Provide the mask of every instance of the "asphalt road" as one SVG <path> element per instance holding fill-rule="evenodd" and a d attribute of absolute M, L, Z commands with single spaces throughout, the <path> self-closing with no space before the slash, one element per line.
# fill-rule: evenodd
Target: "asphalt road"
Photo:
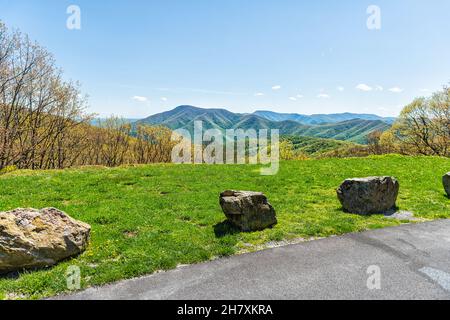
<path fill-rule="evenodd" d="M 450 220 L 442 220 L 422 224 L 408 225 L 318 240 L 236 256 L 205 263 L 183 267 L 170 271 L 97 288 L 92 288 L 72 295 L 55 297 L 58 299 L 241 299 L 413 299 L 450 299 Z"/>

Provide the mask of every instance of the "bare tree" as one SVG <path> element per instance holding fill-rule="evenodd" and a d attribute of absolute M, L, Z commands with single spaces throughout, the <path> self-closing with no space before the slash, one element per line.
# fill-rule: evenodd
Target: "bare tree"
<path fill-rule="evenodd" d="M 370 133 L 367 138 L 368 148 L 370 153 L 372 154 L 379 155 L 383 153 L 384 152 L 383 147 L 380 141 L 383 133 L 382 131 L 377 130 Z"/>
<path fill-rule="evenodd" d="M 64 159 L 61 149 L 61 140 L 70 128 L 86 121 L 88 117 L 84 114 L 85 100 L 80 97 L 78 86 L 63 81 L 60 70 L 56 69 L 54 60 L 51 54 L 37 44 L 31 42 L 28 37 L 17 32 L 10 33 L 3 24 L 0 24 L 0 147 L 0 168 L 9 165 L 31 168 L 60 168 L 64 166 Z"/>

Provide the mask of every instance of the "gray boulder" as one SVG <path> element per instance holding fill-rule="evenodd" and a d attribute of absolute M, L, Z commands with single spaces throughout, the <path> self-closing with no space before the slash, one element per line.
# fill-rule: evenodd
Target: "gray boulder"
<path fill-rule="evenodd" d="M 399 183 L 394 177 L 368 177 L 366 178 L 357 178 L 345 180 L 337 190 L 337 195 L 345 211 L 352 213 L 366 215 L 370 214 L 385 213 L 394 209 L 396 205 L 396 201 L 399 191 Z"/>
<path fill-rule="evenodd" d="M 91 229 L 89 225 L 73 219 L 63 212 L 53 208 L 47 208 L 42 210 L 28 209 L 18 209 L 7 212 L 0 212 L 0 273 L 20 270 L 30 268 L 37 268 L 51 266 L 62 260 L 76 255 L 85 250 L 88 244 Z"/>
<path fill-rule="evenodd" d="M 446 174 L 443 177 L 443 182 L 444 188 L 448 196 L 450 197 L 450 172 Z"/>
<path fill-rule="evenodd" d="M 274 209 L 270 204 L 264 194 L 259 192 L 243 191 L 237 191 L 229 190 L 220 194 L 220 204 L 225 215 L 230 222 L 242 231 L 256 231 L 265 229 L 274 225 L 277 223 L 276 214 Z"/>

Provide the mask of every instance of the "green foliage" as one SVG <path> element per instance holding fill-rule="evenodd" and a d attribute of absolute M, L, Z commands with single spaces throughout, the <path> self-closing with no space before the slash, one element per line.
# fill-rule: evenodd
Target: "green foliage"
<path fill-rule="evenodd" d="M 65 273 L 68 266 L 77 265 L 81 268 L 82 288 L 174 268 L 178 265 L 194 263 L 242 251 L 257 250 L 267 242 L 300 238 L 323 237 L 395 225 L 402 223 L 378 215 L 363 217 L 342 212 L 335 190 L 346 177 L 392 175 L 398 178 L 401 186 L 398 204 L 400 210 L 407 210 L 424 219 L 450 218 L 450 201 L 444 194 L 441 177 L 450 167 L 448 159 L 435 157 L 405 157 L 396 155 L 379 157 L 280 162 L 280 172 L 274 176 L 260 176 L 259 166 L 247 165 L 177 165 L 167 164 L 112 168 L 88 168 L 47 171 L 18 171 L 0 177 L 0 210 L 5 211 L 20 207 L 57 207 L 75 218 L 92 225 L 92 239 L 87 251 L 80 256 L 48 269 L 20 273 L 17 278 L 0 278 L 0 297 L 8 299 L 41 298 L 67 291 Z M 224 216 L 218 203 L 219 193 L 226 189 L 235 189 L 263 191 L 276 209 L 279 222 L 274 228 L 252 233 L 241 233 L 224 225 Z"/>
<path fill-rule="evenodd" d="M 308 156 L 300 150 L 296 149 L 294 145 L 291 140 L 285 139 L 284 139 L 280 142 L 279 147 L 279 151 L 280 159 L 285 160 L 304 160 L 308 159 Z"/>
<path fill-rule="evenodd" d="M 5 174 L 16 171 L 17 169 L 17 167 L 13 165 L 10 165 L 5 167 L 1 169 L 0 170 L 0 175 Z"/>
<path fill-rule="evenodd" d="M 396 152 L 404 154 L 414 154 L 443 156 L 450 157 L 450 86 L 444 86 L 442 91 L 435 92 L 431 97 L 425 97 L 417 98 L 403 109 L 399 117 L 390 130 L 383 133 L 380 140 L 381 146 L 389 152 Z"/>
<path fill-rule="evenodd" d="M 330 139 L 319 138 L 302 136 L 295 136 L 290 135 L 286 136 L 283 136 L 282 139 L 291 142 L 295 151 L 300 152 L 306 155 L 314 157 L 316 156 L 320 156 L 330 151 L 346 147 L 356 146 L 356 144 L 349 142 L 342 141 Z"/>

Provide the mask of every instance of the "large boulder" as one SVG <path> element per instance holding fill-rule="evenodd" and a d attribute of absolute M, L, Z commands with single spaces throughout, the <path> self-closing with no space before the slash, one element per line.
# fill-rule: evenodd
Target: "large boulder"
<path fill-rule="evenodd" d="M 51 266 L 62 260 L 76 255 L 85 250 L 88 244 L 90 233 L 90 226 L 82 222 L 73 219 L 63 212 L 53 208 L 47 208 L 42 210 L 28 209 L 18 209 L 7 212 L 0 212 L 0 273 L 20 270 L 30 268 L 37 268 Z"/>
<path fill-rule="evenodd" d="M 446 174 L 443 177 L 443 182 L 444 188 L 448 196 L 450 197 L 450 172 Z"/>
<path fill-rule="evenodd" d="M 277 223 L 276 214 L 274 209 L 270 204 L 264 194 L 259 192 L 243 191 L 237 191 L 229 190 L 220 194 L 220 204 L 224 213 L 228 220 L 242 231 L 256 231 L 265 229 L 274 225 Z"/>
<path fill-rule="evenodd" d="M 345 211 L 352 213 L 366 215 L 370 214 L 385 213 L 395 208 L 399 189 L 399 183 L 394 177 L 369 177 L 367 178 L 357 178 L 345 180 L 337 190 L 337 195 Z"/>

